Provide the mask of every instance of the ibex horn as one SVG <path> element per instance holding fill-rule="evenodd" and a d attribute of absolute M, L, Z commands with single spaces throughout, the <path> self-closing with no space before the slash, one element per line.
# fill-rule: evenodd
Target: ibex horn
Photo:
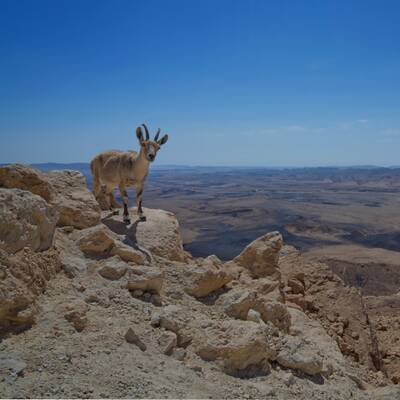
<path fill-rule="evenodd" d="M 146 135 L 146 140 L 147 142 L 150 138 L 149 132 L 147 126 L 144 124 L 141 125 L 144 127 Z"/>
<path fill-rule="evenodd" d="M 154 138 L 154 141 L 157 142 L 160 132 L 160 128 L 158 128 L 157 132 Z"/>

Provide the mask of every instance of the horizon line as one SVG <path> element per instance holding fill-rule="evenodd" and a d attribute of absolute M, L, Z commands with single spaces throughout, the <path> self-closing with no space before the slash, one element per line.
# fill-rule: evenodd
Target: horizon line
<path fill-rule="evenodd" d="M 351 168 L 388 169 L 395 169 L 400 168 L 400 165 L 353 164 L 341 164 L 311 165 L 214 165 L 210 164 L 205 165 L 187 164 L 157 164 L 151 167 L 154 168 L 170 168 L 174 167 L 185 168 L 233 168 L 249 169 L 253 168 L 270 169 L 284 169 L 329 168 Z M 59 165 L 90 164 L 90 162 L 84 161 L 79 161 L 75 162 L 50 162 L 28 163 L 14 162 L 4 163 L 0 163 L 0 165 L 22 164 L 34 166 L 55 165 Z"/>

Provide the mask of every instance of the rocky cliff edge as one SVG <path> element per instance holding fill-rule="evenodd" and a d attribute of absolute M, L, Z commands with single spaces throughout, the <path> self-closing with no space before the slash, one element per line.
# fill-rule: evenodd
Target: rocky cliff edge
<path fill-rule="evenodd" d="M 233 260 L 223 262 L 213 255 L 206 258 L 194 258 L 184 250 L 176 217 L 167 211 L 146 209 L 147 222 L 132 218 L 131 225 L 124 225 L 121 216 L 101 211 L 80 173 L 75 171 L 54 171 L 46 175 L 24 165 L 0 167 L 0 397 L 120 397 L 328 399 L 400 399 L 400 392 L 396 386 L 390 386 L 379 364 L 379 354 L 358 293 L 347 286 L 324 265 L 305 263 L 295 249 L 285 246 L 279 232 L 267 233 L 250 244 Z M 344 312 L 341 304 L 350 299 L 355 313 Z"/>

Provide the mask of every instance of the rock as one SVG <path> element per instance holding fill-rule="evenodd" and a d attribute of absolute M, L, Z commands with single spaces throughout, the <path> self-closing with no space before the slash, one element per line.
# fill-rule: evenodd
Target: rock
<path fill-rule="evenodd" d="M 174 332 L 170 331 L 166 331 L 161 334 L 161 335 L 158 340 L 161 350 L 165 355 L 171 355 L 171 354 L 173 350 L 177 345 L 177 336 Z"/>
<path fill-rule="evenodd" d="M 286 305 L 275 301 L 268 302 L 264 301 L 257 304 L 255 308 L 260 314 L 263 321 L 266 322 L 270 322 L 278 328 L 284 332 L 288 332 L 291 324 L 291 316 Z"/>
<path fill-rule="evenodd" d="M 233 320 L 229 321 L 225 321 L 219 324 L 212 322 L 209 328 L 206 328 L 199 332 L 199 336 L 194 339 L 193 348 L 196 354 L 206 361 L 215 361 L 228 374 L 240 377 L 253 377 L 259 375 L 266 375 L 270 370 L 270 366 L 268 361 L 275 358 L 276 354 L 272 344 L 273 329 L 269 326 L 255 323 L 248 321 Z"/>
<path fill-rule="evenodd" d="M 354 340 L 358 340 L 359 338 L 359 333 L 357 332 L 353 332 L 353 330 L 350 334 L 351 336 Z"/>
<path fill-rule="evenodd" d="M 247 319 L 248 321 L 252 321 L 258 323 L 263 323 L 263 321 L 261 317 L 261 314 L 257 311 L 253 309 L 250 309 L 248 312 Z"/>
<path fill-rule="evenodd" d="M 285 297 L 286 302 L 294 304 L 298 306 L 298 308 L 304 311 L 307 309 L 307 302 L 305 297 L 301 294 L 286 294 Z"/>
<path fill-rule="evenodd" d="M 162 257 L 172 261 L 185 261 L 191 257 L 183 249 L 182 240 L 179 229 L 179 224 L 174 214 L 163 210 L 143 208 L 146 221 L 140 221 L 137 216 L 136 209 L 131 209 L 130 214 L 133 219 L 131 223 L 135 225 L 135 230 L 128 230 L 126 234 L 126 241 L 136 243 L 139 249 L 144 249 L 156 256 Z M 111 227 L 120 225 L 120 216 L 109 217 L 106 223 Z"/>
<path fill-rule="evenodd" d="M 178 346 L 185 346 L 192 341 L 192 331 L 189 325 L 191 318 L 185 311 L 183 308 L 175 305 L 167 305 L 158 312 L 153 313 L 151 319 L 152 323 L 158 321 L 159 321 L 159 326 L 164 329 L 175 333 L 177 336 Z"/>
<path fill-rule="evenodd" d="M 123 260 L 127 262 L 131 262 L 140 265 L 146 264 L 147 262 L 145 255 L 141 252 L 132 248 L 132 247 L 126 245 L 118 241 L 114 242 L 114 246 L 111 250 L 111 255 L 117 255 Z"/>
<path fill-rule="evenodd" d="M 320 355 L 316 351 L 316 349 L 306 344 L 306 343 L 302 338 L 287 336 L 285 342 L 279 352 L 277 358 L 277 362 L 284 367 L 302 371 L 309 375 L 315 375 L 321 373 L 323 370 L 323 361 Z"/>
<path fill-rule="evenodd" d="M 250 273 L 253 278 L 268 277 L 266 276 L 280 277 L 280 273 L 278 268 L 279 254 L 283 243 L 282 236 L 277 232 L 271 232 L 257 239 L 248 245 L 238 256 L 233 259 L 234 263 L 249 270 Z"/>
<path fill-rule="evenodd" d="M 337 317 L 334 313 L 328 313 L 327 315 L 327 319 L 332 323 L 334 323 L 336 321 Z"/>
<path fill-rule="evenodd" d="M 146 258 L 144 253 L 133 248 L 121 242 L 119 237 L 104 224 L 100 224 L 93 227 L 88 228 L 75 232 L 71 235 L 71 239 L 75 240 L 81 251 L 90 256 L 105 257 L 116 256 L 120 257 L 123 261 L 130 262 L 137 264 L 143 264 L 147 262 Z"/>
<path fill-rule="evenodd" d="M 111 280 L 117 280 L 121 278 L 121 277 L 125 275 L 128 268 L 128 264 L 121 260 L 120 256 L 115 256 L 99 262 L 99 268 L 98 273 L 104 278 Z"/>
<path fill-rule="evenodd" d="M 127 278 L 127 289 L 132 291 L 137 290 L 141 290 L 145 292 L 149 292 L 159 294 L 161 291 L 163 283 L 163 275 L 161 271 L 157 268 L 148 266 L 136 266 L 130 269 Z"/>
<path fill-rule="evenodd" d="M 185 269 L 184 273 L 185 285 L 185 291 L 192 296 L 199 298 L 204 297 L 216 290 L 221 288 L 231 281 L 232 277 L 223 270 L 221 261 L 215 256 L 209 256 L 199 265 L 188 265 Z"/>
<path fill-rule="evenodd" d="M 78 300 L 64 306 L 66 311 L 64 315 L 65 319 L 71 323 L 74 327 L 77 332 L 83 331 L 86 326 L 88 321 L 86 315 L 88 308 L 87 304 L 84 301 Z"/>
<path fill-rule="evenodd" d="M 323 361 L 323 371 L 324 375 L 329 375 L 335 371 L 345 371 L 345 361 L 336 342 L 329 336 L 319 322 L 310 318 L 303 312 L 292 308 L 288 308 L 291 318 L 290 334 L 300 338 L 304 340 L 303 346 L 303 350 L 319 356 Z"/>
<path fill-rule="evenodd" d="M 174 348 L 173 352 L 172 353 L 172 357 L 177 360 L 179 361 L 183 361 L 185 359 L 186 355 L 186 350 L 183 348 Z"/>
<path fill-rule="evenodd" d="M 69 234 L 67 233 L 72 233 L 74 231 L 74 227 L 72 226 L 65 226 L 60 229 L 63 231 L 63 232 Z"/>
<path fill-rule="evenodd" d="M 289 387 L 293 385 L 295 383 L 295 379 L 292 373 L 291 372 L 287 372 L 286 374 L 285 372 L 281 378 L 284 384 Z"/>
<path fill-rule="evenodd" d="M 305 295 L 307 296 L 304 296 L 304 300 L 306 309 L 307 310 L 311 312 L 318 312 L 319 308 L 318 305 L 315 304 L 313 296 L 309 295 Z"/>
<path fill-rule="evenodd" d="M 305 285 L 305 272 L 303 271 L 292 271 L 289 276 L 288 278 L 290 279 L 294 279 L 301 282 L 304 287 Z"/>
<path fill-rule="evenodd" d="M 140 350 L 144 352 L 147 348 L 146 346 L 136 333 L 134 331 L 132 328 L 129 328 L 125 335 L 125 339 L 128 343 L 135 344 Z"/>
<path fill-rule="evenodd" d="M 248 319 L 249 310 L 255 306 L 257 302 L 257 292 L 247 290 L 241 287 L 238 287 L 225 294 L 221 295 L 216 303 L 222 306 L 226 314 L 234 318 L 245 320 Z"/>
<path fill-rule="evenodd" d="M 365 300 L 358 289 L 350 287 L 333 274 L 330 266 L 321 261 L 326 258 L 322 257 L 319 261 L 304 260 L 296 249 L 290 246 L 283 246 L 279 262 L 280 270 L 285 281 L 293 278 L 300 279 L 302 273 L 306 288 L 305 297 L 301 294 L 286 296 L 287 302 L 298 304 L 304 310 L 312 312 L 316 318 L 321 321 L 328 331 L 331 325 L 343 318 L 344 334 L 345 342 L 340 342 L 343 350 L 359 363 L 372 370 L 376 368 L 376 363 L 380 359 L 379 348 L 374 342 L 374 335 L 369 327 L 374 324 L 372 320 L 368 321 L 371 315 L 367 316 L 364 306 Z M 359 339 L 355 340 L 348 335 L 350 331 L 357 332 Z M 345 319 L 347 319 L 348 327 L 346 326 Z"/>
<path fill-rule="evenodd" d="M 72 226 L 79 229 L 87 228 L 96 225 L 100 223 L 101 210 L 93 194 L 87 188 L 85 177 L 79 171 L 62 170 L 64 171 L 52 171 L 47 174 L 47 178 L 49 182 L 56 191 L 56 198 L 52 201 L 57 207 L 60 215 L 58 222 L 58 226 Z"/>
<path fill-rule="evenodd" d="M 151 295 L 152 297 L 151 293 L 147 292 L 146 291 L 143 295 L 143 300 L 147 302 L 150 302 L 151 300 Z"/>
<path fill-rule="evenodd" d="M 46 175 L 38 170 L 28 166 L 19 164 L 13 164 L 0 167 L 0 187 L 9 188 L 15 188 L 27 191 L 40 196 L 47 202 L 51 202 L 55 198 L 56 194 L 54 189 L 47 179 Z"/>
<path fill-rule="evenodd" d="M 3 276 L 0 282 L 0 336 L 6 332 L 11 331 L 15 328 L 21 329 L 30 327 L 34 322 L 34 318 L 37 308 L 33 306 L 37 298 L 46 288 L 47 282 L 61 270 L 61 264 L 58 253 L 53 249 L 41 252 L 34 252 L 29 248 L 24 248 L 23 250 L 11 255 L 0 249 L 0 271 L 2 271 Z"/>
<path fill-rule="evenodd" d="M 142 296 L 143 296 L 144 292 L 142 290 L 138 289 L 137 290 L 133 290 L 132 293 L 133 296 L 138 298 Z"/>
<path fill-rule="evenodd" d="M 162 301 L 160 296 L 157 294 L 152 294 L 150 298 L 150 302 L 154 305 L 156 306 L 160 306 L 162 305 Z"/>
<path fill-rule="evenodd" d="M 58 216 L 56 211 L 53 207 L 49 206 L 43 198 L 30 192 L 17 189 L 0 189 L 0 248 L 10 253 L 14 253 L 25 247 L 28 247 L 35 251 L 42 251 L 47 249 L 52 245 L 55 228 Z"/>
<path fill-rule="evenodd" d="M 87 271 L 87 267 L 88 267 L 86 258 L 82 254 L 79 248 L 72 239 L 73 235 L 68 235 L 63 232 L 62 228 L 57 228 L 55 233 L 54 242 L 54 246 L 59 253 L 62 265 L 64 271 L 68 277 L 73 278 Z"/>
<path fill-rule="evenodd" d="M 295 278 L 293 278 L 288 280 L 288 286 L 292 289 L 292 293 L 295 294 L 304 294 L 305 290 L 304 285 L 301 281 Z"/>
<path fill-rule="evenodd" d="M 11 354 L 0 353 L 0 382 L 4 376 L 5 378 L 10 377 L 14 377 L 23 375 L 23 371 L 27 368 L 26 362 L 18 358 Z"/>
<path fill-rule="evenodd" d="M 159 327 L 161 322 L 161 318 L 159 314 L 153 314 L 151 317 L 151 323 L 150 321 L 151 326 L 155 327 Z"/>
<path fill-rule="evenodd" d="M 100 290 L 89 290 L 85 292 L 85 294 L 84 301 L 89 304 L 98 304 L 104 306 L 102 307 L 106 307 L 110 306 L 108 297 Z"/>
<path fill-rule="evenodd" d="M 281 289 L 281 283 L 280 279 L 272 280 L 268 278 L 259 278 L 257 279 L 252 279 L 249 281 L 244 281 L 244 284 L 250 289 L 256 292 L 258 299 L 265 301 L 272 301 L 283 302 L 284 298 Z"/>
<path fill-rule="evenodd" d="M 115 240 L 113 232 L 108 229 L 105 225 L 99 224 L 99 225 L 81 230 L 73 233 L 72 237 L 76 242 L 78 246 L 82 252 L 88 255 L 95 256 L 110 256 L 111 251 L 115 244 Z"/>
<path fill-rule="evenodd" d="M 377 388 L 369 390 L 369 393 L 371 397 L 371 399 L 376 400 L 396 400 L 400 399 L 400 388 L 397 384 L 396 386 L 389 386 Z"/>

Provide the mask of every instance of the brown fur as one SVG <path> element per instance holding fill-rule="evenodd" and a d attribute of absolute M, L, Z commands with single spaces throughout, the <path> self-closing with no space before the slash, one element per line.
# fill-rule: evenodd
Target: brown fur
<path fill-rule="evenodd" d="M 146 178 L 148 174 L 150 162 L 154 160 L 157 153 L 161 145 L 167 141 L 168 135 L 157 141 L 151 141 L 146 134 L 146 140 L 143 139 L 143 135 L 139 127 L 137 133 L 141 148 L 139 154 L 135 151 L 126 151 L 112 150 L 101 153 L 94 157 L 90 164 L 94 182 L 93 190 L 96 198 L 104 209 L 108 209 L 119 208 L 120 206 L 114 197 L 113 193 L 114 189 L 118 187 L 124 202 L 124 220 L 129 221 L 128 208 L 128 200 L 126 188 L 131 186 L 135 187 L 136 193 L 136 202 L 139 216 L 143 216 L 141 204 L 141 199 Z"/>

